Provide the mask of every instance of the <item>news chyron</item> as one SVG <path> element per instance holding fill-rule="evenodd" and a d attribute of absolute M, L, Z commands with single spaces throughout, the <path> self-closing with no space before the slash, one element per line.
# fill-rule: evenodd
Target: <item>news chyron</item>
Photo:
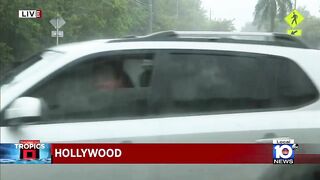
<path fill-rule="evenodd" d="M 292 139 L 274 139 L 273 142 L 273 164 L 294 164 L 295 151 L 294 150 L 298 148 L 298 145 L 294 143 L 294 140 Z"/>

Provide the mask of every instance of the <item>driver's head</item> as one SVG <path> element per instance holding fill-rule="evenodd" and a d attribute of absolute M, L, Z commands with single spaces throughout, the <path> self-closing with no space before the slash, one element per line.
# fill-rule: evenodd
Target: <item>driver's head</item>
<path fill-rule="evenodd" d="M 98 89 L 106 90 L 110 90 L 124 87 L 123 82 L 123 72 L 121 64 L 117 63 L 113 63 L 112 62 L 108 63 L 100 63 L 95 66 L 94 71 L 94 86 Z"/>

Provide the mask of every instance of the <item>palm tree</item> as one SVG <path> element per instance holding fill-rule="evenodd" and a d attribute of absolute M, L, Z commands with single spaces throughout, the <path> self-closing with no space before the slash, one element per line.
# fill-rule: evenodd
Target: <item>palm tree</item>
<path fill-rule="evenodd" d="M 258 30 L 264 27 L 270 32 L 274 31 L 275 27 L 276 18 L 278 18 L 282 21 L 286 15 L 291 11 L 293 7 L 293 3 L 289 0 L 258 0 L 258 2 L 255 7 L 254 18 L 254 19 L 253 23 L 258 26 Z"/>

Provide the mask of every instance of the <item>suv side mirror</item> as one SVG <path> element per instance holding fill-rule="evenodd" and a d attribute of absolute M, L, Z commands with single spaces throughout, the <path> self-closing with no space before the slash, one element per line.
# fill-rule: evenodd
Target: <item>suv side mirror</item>
<path fill-rule="evenodd" d="M 9 125 L 18 125 L 22 123 L 26 123 L 35 121 L 36 119 L 40 119 L 43 114 L 43 104 L 41 99 L 32 97 L 20 97 L 13 101 L 13 103 L 5 110 L 4 115 L 4 119 L 7 123 Z"/>

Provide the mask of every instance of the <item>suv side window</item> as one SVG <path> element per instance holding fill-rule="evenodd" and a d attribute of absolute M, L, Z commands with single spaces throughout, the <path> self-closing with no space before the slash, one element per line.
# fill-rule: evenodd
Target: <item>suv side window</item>
<path fill-rule="evenodd" d="M 161 69 L 154 74 L 155 81 L 159 83 L 153 86 L 155 92 L 153 97 L 154 107 L 154 113 L 159 114 L 172 115 L 206 113 L 220 113 L 252 111 L 260 111 L 290 109 L 310 103 L 318 98 L 318 92 L 312 82 L 297 64 L 290 60 L 282 57 L 248 53 L 230 52 L 194 51 L 195 50 L 185 51 L 177 50 L 168 52 L 167 57 L 161 60 Z"/>
<path fill-rule="evenodd" d="M 59 72 L 52 78 L 29 92 L 23 96 L 28 96 L 41 98 L 46 104 L 49 122 L 64 122 L 88 120 L 94 120 L 98 118 L 125 118 L 142 117 L 146 115 L 148 110 L 147 95 L 150 89 L 150 84 L 153 67 L 153 53 L 138 54 L 104 55 L 84 60 L 79 63 L 65 68 Z"/>

